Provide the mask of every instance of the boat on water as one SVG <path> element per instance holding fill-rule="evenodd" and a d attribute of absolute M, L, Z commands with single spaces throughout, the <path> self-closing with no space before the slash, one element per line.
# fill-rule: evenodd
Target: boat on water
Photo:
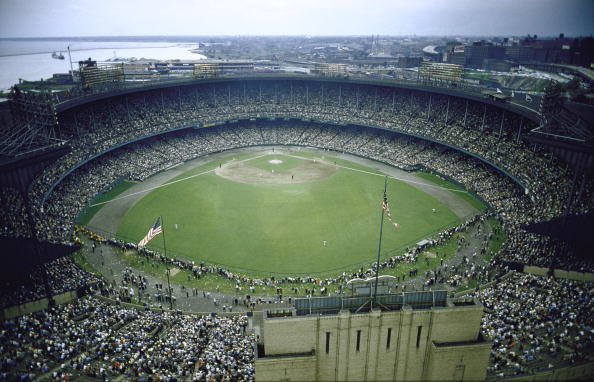
<path fill-rule="evenodd" d="M 57 53 L 55 52 L 52 53 L 52 58 L 57 59 L 63 60 L 64 58 L 63 54 L 60 52 L 59 54 L 55 54 Z"/>

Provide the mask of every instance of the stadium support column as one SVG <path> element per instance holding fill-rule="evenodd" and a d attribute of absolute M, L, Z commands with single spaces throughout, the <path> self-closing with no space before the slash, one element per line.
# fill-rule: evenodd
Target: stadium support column
<path fill-rule="evenodd" d="M 178 88 L 178 109 L 181 114 L 182 108 L 182 101 L 181 92 L 181 88 Z"/>
<path fill-rule="evenodd" d="M 395 110 L 395 93 L 393 90 L 392 95 L 392 112 L 396 111 Z"/>
<path fill-rule="evenodd" d="M 500 125 L 499 138 L 501 138 L 503 130 L 504 120 L 505 111 L 502 111 L 501 120 Z"/>
<path fill-rule="evenodd" d="M 374 291 L 372 301 L 372 309 L 376 301 L 377 295 L 377 291 L 379 276 L 379 266 L 381 250 L 383 227 L 385 211 L 384 207 L 387 196 L 386 191 L 387 193 L 387 176 L 385 176 L 383 199 L 382 198 L 381 217 L 380 230 L 378 244 L 378 252 L 376 266 L 376 275 L 375 280 Z"/>
<path fill-rule="evenodd" d="M 125 100 L 126 116 L 126 120 L 129 124 L 130 123 L 131 117 L 130 118 L 130 113 L 128 101 L 128 96 L 125 96 Z"/>
<path fill-rule="evenodd" d="M 521 132 L 523 125 L 523 119 L 520 120 L 520 125 L 518 131 L 517 137 L 516 139 L 516 143 L 519 143 L 521 134 Z"/>
<path fill-rule="evenodd" d="M 172 297 L 170 281 L 170 274 L 169 259 L 167 255 L 166 248 L 165 231 L 165 227 L 164 222 L 162 217 L 161 215 L 161 220 L 162 232 L 163 240 L 164 252 L 166 260 L 166 271 L 167 279 L 168 291 L 170 306 L 170 310 L 173 310 Z"/>
<path fill-rule="evenodd" d="M 485 131 L 484 130 L 484 126 L 486 115 L 486 105 L 484 105 L 484 110 L 482 119 L 481 128 L 481 132 Z"/>

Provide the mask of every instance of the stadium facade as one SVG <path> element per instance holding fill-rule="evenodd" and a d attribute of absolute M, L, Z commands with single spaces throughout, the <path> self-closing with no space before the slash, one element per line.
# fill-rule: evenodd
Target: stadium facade
<path fill-rule="evenodd" d="M 447 300 L 445 292 L 414 292 L 395 296 L 385 295 L 377 308 L 367 312 L 357 310 L 362 301 L 343 301 L 339 298 L 325 298 L 296 300 L 296 309 L 285 312 L 265 311 L 260 337 L 259 356 L 255 362 L 257 380 L 343 381 L 452 380 L 462 381 L 467 380 L 473 381 L 484 380 L 492 344 L 484 339 L 479 330 L 484 307 L 472 301 L 457 303 Z M 351 303 L 350 309 L 345 305 Z"/>

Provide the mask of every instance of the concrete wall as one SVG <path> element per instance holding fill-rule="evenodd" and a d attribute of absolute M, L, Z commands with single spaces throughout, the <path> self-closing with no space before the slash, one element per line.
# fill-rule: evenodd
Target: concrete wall
<path fill-rule="evenodd" d="M 435 381 L 446 380 L 466 380 L 473 381 L 484 380 L 486 377 L 486 366 L 488 363 L 492 344 L 489 342 L 481 342 L 469 345 L 437 346 L 432 344 L 426 373 L 422 379 Z"/>
<path fill-rule="evenodd" d="M 287 336 L 287 326 L 283 320 L 273 319 L 264 320 L 264 332 L 266 336 L 266 345 L 265 350 L 267 356 L 286 354 L 305 353 L 315 349 L 315 330 L 316 320 L 312 318 L 300 320 L 292 320 L 291 326 L 291 330 L 300 335 Z"/>
<path fill-rule="evenodd" d="M 478 309 L 474 306 L 461 306 L 454 309 L 440 308 L 434 309 L 433 316 L 433 331 L 432 340 L 436 342 L 452 342 L 473 341 L 477 339 L 479 334 L 481 321 L 483 313 L 482 309 Z"/>
<path fill-rule="evenodd" d="M 337 381 L 450 379 L 454 377 L 455 367 L 464 359 L 465 373 L 461 380 L 480 380 L 485 378 L 491 344 L 487 342 L 474 343 L 478 338 L 483 306 L 468 306 L 415 310 L 408 308 L 393 312 L 374 311 L 370 313 L 352 314 L 346 310 L 336 315 L 275 318 L 265 319 L 263 325 L 265 335 L 264 345 L 266 357 L 256 359 L 256 379 L 260 380 L 261 376 L 267 380 L 280 380 L 303 374 L 300 379 L 309 380 L 310 375 L 315 380 Z M 310 370 L 292 370 L 307 366 L 302 356 L 290 356 L 299 352 L 310 352 L 314 348 L 313 376 Z M 447 342 L 449 346 L 436 348 L 433 342 Z M 447 369 L 446 376 L 440 373 Z M 464 346 L 455 346 L 463 342 Z M 286 357 L 279 358 L 283 353 Z M 388 345 L 388 331 L 390 340 Z"/>
<path fill-rule="evenodd" d="M 592 273 L 585 273 L 572 271 L 558 270 L 554 270 L 554 276 L 558 278 L 562 278 L 566 279 L 579 281 L 584 282 L 594 282 L 594 274 Z"/>
<path fill-rule="evenodd" d="M 531 266 L 525 265 L 523 271 L 525 273 L 533 275 L 542 276 L 546 276 L 548 272 L 548 268 L 539 267 L 535 266 Z"/>
<path fill-rule="evenodd" d="M 48 309 L 48 298 L 42 299 L 15 306 L 10 307 L 3 309 L 0 313 L 0 320 L 6 320 L 25 315 L 31 313 Z M 58 295 L 52 296 L 56 304 L 64 304 L 73 301 L 77 298 L 77 293 L 73 291 Z"/>
<path fill-rule="evenodd" d="M 559 278 L 573 280 L 583 282 L 594 282 L 594 273 L 590 273 L 570 271 L 563 270 L 559 269 L 554 269 L 554 277 Z M 540 276 L 544 276 L 548 275 L 549 268 L 525 265 L 523 271 L 525 273 Z"/>
<path fill-rule="evenodd" d="M 301 356 L 299 357 L 268 358 L 260 359 L 255 365 L 256 373 L 258 381 L 316 381 L 315 374 L 315 370 L 316 356 Z"/>

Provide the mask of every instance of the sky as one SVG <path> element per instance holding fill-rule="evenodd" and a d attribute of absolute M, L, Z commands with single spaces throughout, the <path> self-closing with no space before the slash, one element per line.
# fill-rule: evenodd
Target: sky
<path fill-rule="evenodd" d="M 543 36 L 556 36 L 563 32 L 567 36 L 594 35 L 594 0 L 141 0 L 0 0 L 0 37 L 38 37 L 176 35 L 363 35 L 418 35 L 521 36 L 528 34 Z"/>

